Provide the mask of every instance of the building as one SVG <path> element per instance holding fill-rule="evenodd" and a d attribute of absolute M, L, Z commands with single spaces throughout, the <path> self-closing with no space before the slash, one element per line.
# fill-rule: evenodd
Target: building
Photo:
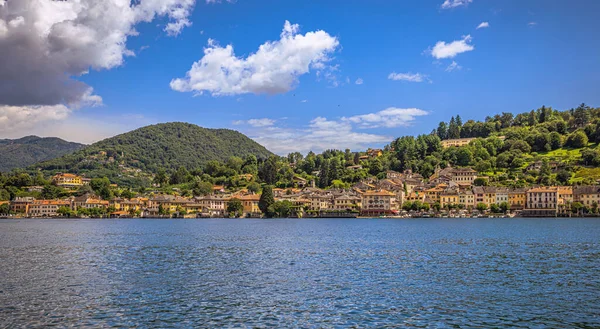
<path fill-rule="evenodd" d="M 71 201 L 67 200 L 34 200 L 29 206 L 29 210 L 28 215 L 32 217 L 40 217 L 44 218 L 49 217 L 55 217 L 59 216 L 58 211 L 61 207 L 67 207 L 71 209 Z"/>
<path fill-rule="evenodd" d="M 441 207 L 443 208 L 449 205 L 456 205 L 460 204 L 460 196 L 457 190 L 453 189 L 446 189 L 446 190 L 440 193 L 439 198 L 440 196 L 440 200 L 439 202 Z"/>
<path fill-rule="evenodd" d="M 59 173 L 52 177 L 52 183 L 58 186 L 71 189 L 75 189 L 80 187 L 84 185 L 83 184 L 82 178 L 76 175 L 67 173 Z"/>
<path fill-rule="evenodd" d="M 577 186 L 573 191 L 573 202 L 578 202 L 586 207 L 591 208 L 595 205 L 600 205 L 600 186 Z"/>
<path fill-rule="evenodd" d="M 558 207 L 558 188 L 554 187 L 540 187 L 527 190 L 527 201 L 526 206 L 522 213 L 523 216 L 530 217 L 554 217 L 557 215 Z"/>
<path fill-rule="evenodd" d="M 36 200 L 32 197 L 17 197 L 12 201 L 10 203 L 10 208 L 11 212 L 15 213 L 24 214 L 28 214 L 30 205 Z"/>
<path fill-rule="evenodd" d="M 162 209 L 168 210 L 171 213 L 177 212 L 179 207 L 184 208 L 185 204 L 192 203 L 192 201 L 186 198 L 178 196 L 163 194 L 165 195 L 158 195 L 148 200 L 148 206 L 150 209 L 150 213 L 156 212 L 158 215 L 158 210 L 162 205 Z"/>
<path fill-rule="evenodd" d="M 489 207 L 491 204 L 495 204 L 496 202 L 496 188 L 494 187 L 482 186 L 477 186 L 473 188 L 473 192 L 475 196 L 475 205 L 482 203 Z"/>
<path fill-rule="evenodd" d="M 520 210 L 524 209 L 526 204 L 527 198 L 527 189 L 525 188 L 518 188 L 510 190 L 509 189 L 508 196 L 508 200 L 510 207 L 511 210 Z"/>
<path fill-rule="evenodd" d="M 373 158 L 379 157 L 383 155 L 383 150 L 379 149 L 370 149 L 366 151 L 368 152 L 367 153 L 368 157 Z"/>
<path fill-rule="evenodd" d="M 398 209 L 394 207 L 395 203 L 396 205 L 395 194 L 385 190 L 380 190 L 376 191 L 367 191 L 362 194 L 362 208 L 361 215 L 366 216 L 371 216 L 392 215 L 397 214 Z"/>
<path fill-rule="evenodd" d="M 475 140 L 477 138 L 460 138 L 458 139 L 451 139 L 443 140 L 442 139 L 441 144 L 443 148 L 455 147 L 459 147 L 468 145 L 471 141 Z"/>
<path fill-rule="evenodd" d="M 505 188 L 496 188 L 495 199 L 495 204 L 499 205 L 503 203 L 508 203 L 509 205 L 509 189 Z"/>
<path fill-rule="evenodd" d="M 243 206 L 243 212 L 246 217 L 254 217 L 261 214 L 261 211 L 259 207 L 260 195 L 258 194 L 249 194 L 247 195 L 241 196 L 238 198 L 241 202 Z"/>
<path fill-rule="evenodd" d="M 471 189 L 466 189 L 464 190 L 460 190 L 459 193 L 459 203 L 465 206 L 465 208 L 469 209 L 474 209 L 476 205 L 475 202 L 475 196 L 472 191 Z"/>
<path fill-rule="evenodd" d="M 361 197 L 354 195 L 344 194 L 334 198 L 333 203 L 333 209 L 341 211 L 350 210 L 360 209 L 361 205 Z"/>

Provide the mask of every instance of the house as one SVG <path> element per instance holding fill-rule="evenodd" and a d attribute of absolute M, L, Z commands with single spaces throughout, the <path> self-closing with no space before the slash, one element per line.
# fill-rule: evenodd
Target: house
<path fill-rule="evenodd" d="M 27 187 L 24 188 L 29 192 L 43 192 L 44 186 L 29 186 Z"/>
<path fill-rule="evenodd" d="M 58 186 L 70 189 L 75 189 L 80 187 L 84 185 L 83 184 L 82 178 L 76 175 L 67 173 L 59 173 L 52 177 L 52 183 Z"/>
<path fill-rule="evenodd" d="M 443 183 L 447 183 L 450 181 L 466 186 L 470 186 L 477 177 L 477 172 L 470 168 L 454 168 L 449 166 L 443 169 L 436 168 L 435 173 L 431 175 L 429 179 L 430 183 L 438 184 Z"/>
<path fill-rule="evenodd" d="M 433 203 L 438 202 L 440 202 L 440 194 L 446 189 L 447 185 L 443 184 L 440 184 L 435 187 L 428 189 L 424 191 L 426 195 Z"/>
<path fill-rule="evenodd" d="M 447 206 L 448 205 L 456 205 L 460 204 L 460 196 L 457 190 L 455 189 L 447 189 L 439 193 L 439 202 L 441 207 L 443 208 Z"/>
<path fill-rule="evenodd" d="M 594 204 L 599 206 L 600 202 L 600 186 L 579 186 L 573 189 L 573 201 L 578 202 L 589 208 L 591 208 Z"/>
<path fill-rule="evenodd" d="M 538 187 L 527 190 L 527 201 L 526 206 L 522 213 L 523 216 L 528 217 L 554 217 L 557 215 L 558 207 L 558 187 Z"/>
<path fill-rule="evenodd" d="M 540 170 L 542 166 L 543 162 L 541 161 L 535 161 L 527 166 L 526 170 L 528 171 L 533 170 Z M 551 170 L 551 171 L 555 171 L 560 168 L 560 163 L 556 161 L 549 161 L 548 163 Z"/>
<path fill-rule="evenodd" d="M 388 170 L 387 172 L 386 170 L 386 178 L 389 179 L 401 179 L 403 178 L 403 174 L 392 170 Z"/>
<path fill-rule="evenodd" d="M 195 198 L 195 203 L 199 204 L 202 208 L 202 214 L 212 217 L 220 217 L 226 215 L 227 206 L 230 198 L 213 195 L 209 195 L 211 196 L 206 196 L 198 198 Z"/>
<path fill-rule="evenodd" d="M 475 196 L 475 205 L 482 203 L 488 206 L 488 207 L 492 204 L 496 204 L 496 188 L 494 187 L 482 186 L 477 186 L 473 188 L 473 192 Z"/>
<path fill-rule="evenodd" d="M 354 166 L 349 166 L 345 168 L 352 171 L 355 171 L 363 169 L 362 165 L 352 165 Z"/>
<path fill-rule="evenodd" d="M 368 149 L 367 152 L 368 157 L 373 158 L 379 157 L 383 155 L 383 150 L 379 149 Z"/>
<path fill-rule="evenodd" d="M 573 187 L 569 186 L 559 186 L 558 189 L 558 203 L 559 213 L 563 214 L 567 214 L 571 211 L 571 207 L 574 198 Z"/>
<path fill-rule="evenodd" d="M 422 191 L 413 191 L 405 195 L 404 202 L 413 202 L 417 201 L 421 202 L 425 202 L 426 196 L 426 194 Z"/>
<path fill-rule="evenodd" d="M 526 204 L 527 198 L 527 188 L 517 188 L 509 190 L 508 195 L 508 200 L 510 207 L 511 210 L 520 210 L 524 209 Z"/>
<path fill-rule="evenodd" d="M 261 211 L 259 207 L 260 195 L 258 194 L 249 194 L 247 195 L 241 196 L 238 198 L 241 202 L 243 206 L 243 213 L 248 217 L 253 217 L 261 214 Z"/>
<path fill-rule="evenodd" d="M 306 199 L 310 201 L 310 210 L 317 211 L 329 209 L 333 209 L 333 196 L 328 194 L 327 195 L 319 194 L 313 194 L 306 196 Z"/>
<path fill-rule="evenodd" d="M 443 148 L 455 147 L 459 147 L 468 145 L 471 141 L 475 140 L 477 138 L 460 138 L 458 139 L 451 139 L 443 140 L 442 139 L 441 144 Z"/>
<path fill-rule="evenodd" d="M 238 175 L 238 177 L 241 181 L 242 180 L 251 181 L 253 179 L 253 175 L 251 174 L 242 174 Z"/>
<path fill-rule="evenodd" d="M 71 201 L 67 200 L 34 200 L 29 206 L 28 215 L 32 217 L 58 217 L 58 210 L 62 207 L 66 207 L 71 208 Z"/>
<path fill-rule="evenodd" d="M 509 203 L 509 189 L 507 188 L 496 188 L 495 199 L 495 204 L 499 205 L 506 202 L 507 203 Z"/>
<path fill-rule="evenodd" d="M 35 198 L 31 197 L 17 197 L 12 201 L 10 203 L 10 211 L 14 213 L 27 214 L 29 211 L 29 207 L 35 200 Z"/>
<path fill-rule="evenodd" d="M 361 215 L 366 216 L 371 216 L 392 215 L 397 214 L 398 208 L 394 205 L 396 205 L 395 194 L 385 190 L 380 190 L 376 191 L 367 191 L 362 194 L 362 206 Z"/>
<path fill-rule="evenodd" d="M 476 205 L 475 202 L 475 196 L 471 189 L 462 189 L 464 190 L 459 190 L 459 204 L 463 204 L 468 210 L 469 208 L 474 209 Z"/>
<path fill-rule="evenodd" d="M 307 184 L 307 180 L 299 176 L 294 176 L 293 179 L 293 183 L 294 183 L 299 187 L 305 187 Z"/>
<path fill-rule="evenodd" d="M 369 158 L 369 156 L 367 155 L 361 155 L 363 156 L 359 156 L 359 161 L 361 161 L 368 160 Z"/>
<path fill-rule="evenodd" d="M 334 198 L 333 203 L 333 209 L 337 210 L 341 210 L 356 209 L 361 207 L 361 197 L 354 195 L 344 194 Z"/>
<path fill-rule="evenodd" d="M 184 208 L 186 204 L 193 203 L 189 199 L 178 196 L 162 194 L 163 195 L 159 195 L 152 197 L 154 198 L 149 199 L 148 206 L 152 211 L 150 212 L 158 214 L 159 206 L 167 210 L 171 213 L 177 212 L 179 207 Z"/>

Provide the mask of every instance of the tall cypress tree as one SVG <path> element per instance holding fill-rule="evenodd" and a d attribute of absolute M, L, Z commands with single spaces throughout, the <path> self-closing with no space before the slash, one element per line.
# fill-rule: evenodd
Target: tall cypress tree
<path fill-rule="evenodd" d="M 263 214 L 264 214 L 268 217 L 270 217 L 270 213 L 272 209 L 269 209 L 274 203 L 275 202 L 273 194 L 273 190 L 271 185 L 266 185 L 263 189 L 261 196 L 259 200 L 259 208 Z"/>

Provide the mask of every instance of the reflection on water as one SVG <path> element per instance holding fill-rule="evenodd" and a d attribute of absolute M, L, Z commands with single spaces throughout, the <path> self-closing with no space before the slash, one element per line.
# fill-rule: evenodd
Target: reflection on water
<path fill-rule="evenodd" d="M 44 326 L 49 325 L 84 327 L 213 327 L 234 326 L 257 327 L 395 327 L 401 324 L 408 327 L 540 327 L 600 327 L 600 219 L 572 219 L 352 220 L 211 220 L 44 220 L 0 221 L 0 327 Z"/>

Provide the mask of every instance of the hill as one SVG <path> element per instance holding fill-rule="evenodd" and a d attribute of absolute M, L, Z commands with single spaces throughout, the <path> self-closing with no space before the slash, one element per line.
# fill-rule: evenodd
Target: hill
<path fill-rule="evenodd" d="M 244 158 L 249 155 L 253 155 L 259 158 L 266 158 L 273 154 L 265 148 L 246 136 L 234 130 L 222 129 L 207 129 L 189 123 L 173 122 L 147 126 L 97 142 L 71 154 L 49 161 L 36 164 L 35 168 L 47 171 L 64 171 L 80 174 L 85 174 L 89 177 L 99 177 L 106 176 L 117 182 L 122 182 L 126 177 L 133 178 L 142 178 L 156 173 L 161 169 L 171 172 L 181 167 L 191 170 L 200 168 L 213 159 L 223 163 L 233 156 Z"/>
<path fill-rule="evenodd" d="M 16 168 L 23 168 L 38 162 L 52 159 L 77 151 L 86 145 L 67 141 L 54 137 L 44 138 L 36 136 L 28 136 L 18 139 L 0 139 L 0 171 L 6 172 Z"/>

